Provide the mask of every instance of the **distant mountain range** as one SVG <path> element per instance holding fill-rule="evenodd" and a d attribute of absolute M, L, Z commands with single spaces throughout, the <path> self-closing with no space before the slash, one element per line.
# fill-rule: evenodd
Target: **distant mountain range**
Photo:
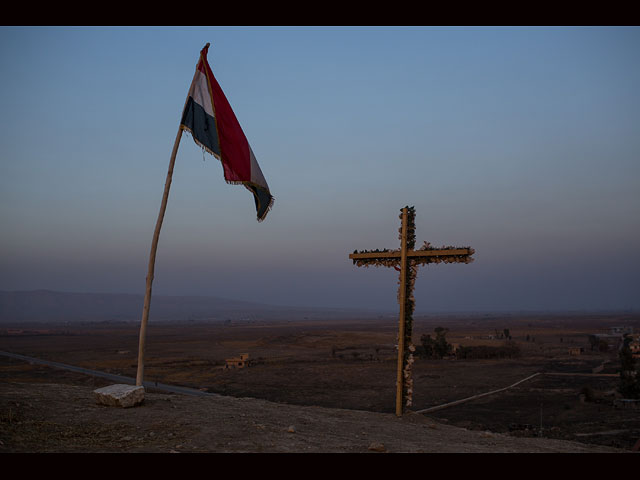
<path fill-rule="evenodd" d="M 71 293 L 46 290 L 32 291 L 0 291 L 0 323 L 21 322 L 75 322 L 137 321 L 141 319 L 144 296 L 133 294 Z M 222 321 L 235 320 L 329 318 L 356 313 L 352 310 L 344 309 L 291 307 L 270 305 L 213 297 L 191 296 L 173 296 L 153 295 L 150 310 L 150 321 Z"/>

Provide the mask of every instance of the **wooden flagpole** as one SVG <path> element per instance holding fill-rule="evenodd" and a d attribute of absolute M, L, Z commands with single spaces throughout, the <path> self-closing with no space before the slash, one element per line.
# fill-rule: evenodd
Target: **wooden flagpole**
<path fill-rule="evenodd" d="M 142 316 L 139 339 L 138 365 L 137 367 L 136 386 L 142 386 L 143 382 L 146 329 L 148 319 L 152 288 L 152 284 L 154 276 L 155 260 L 159 236 L 165 214 L 172 178 L 176 155 L 182 134 L 182 127 L 180 127 L 175 140 L 171 156 L 160 209 L 153 237 L 146 280 L 146 289 Z"/>

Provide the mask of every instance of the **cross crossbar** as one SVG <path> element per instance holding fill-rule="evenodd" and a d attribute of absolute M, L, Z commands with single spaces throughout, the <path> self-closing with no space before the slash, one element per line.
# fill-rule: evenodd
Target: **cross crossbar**
<path fill-rule="evenodd" d="M 459 248 L 455 249 L 451 248 L 445 248 L 441 249 L 419 250 L 411 250 L 406 253 L 407 257 L 423 257 L 446 256 L 456 256 L 471 255 L 475 252 L 470 248 Z M 393 251 L 381 252 L 373 252 L 353 253 L 349 255 L 349 258 L 354 260 L 361 259 L 395 258 L 400 259 L 402 253 L 398 250 Z"/>

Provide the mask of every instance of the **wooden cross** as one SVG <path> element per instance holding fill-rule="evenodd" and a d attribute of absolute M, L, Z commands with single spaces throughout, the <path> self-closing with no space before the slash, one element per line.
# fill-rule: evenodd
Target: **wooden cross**
<path fill-rule="evenodd" d="M 472 257 L 474 250 L 469 247 L 462 248 L 452 247 L 433 248 L 426 242 L 419 250 L 414 250 L 415 244 L 415 207 L 404 207 L 401 211 L 401 228 L 399 229 L 401 245 L 399 250 L 354 251 L 349 257 L 356 266 L 391 266 L 400 272 L 398 299 L 400 308 L 399 321 L 396 403 L 396 415 L 401 416 L 405 406 L 411 406 L 412 387 L 411 368 L 414 359 L 412 354 L 415 349 L 411 342 L 412 330 L 412 316 L 414 308 L 413 290 L 418 266 L 433 263 L 469 263 L 473 261 Z"/>

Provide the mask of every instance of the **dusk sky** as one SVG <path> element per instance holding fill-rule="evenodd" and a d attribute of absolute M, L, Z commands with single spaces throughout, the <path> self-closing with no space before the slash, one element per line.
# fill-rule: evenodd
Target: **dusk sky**
<path fill-rule="evenodd" d="M 397 272 L 391 268 L 357 268 L 347 257 L 355 249 L 398 248 L 399 209 L 415 205 L 417 243 L 474 247 L 474 263 L 420 266 L 416 283 L 416 313 L 533 310 L 639 310 L 640 304 L 640 27 L 0 27 L 1 88 L 0 93 L 0 291 L 44 289 L 74 292 L 144 293 L 149 253 L 172 147 L 201 48 L 210 41 L 209 63 L 236 114 L 276 200 L 265 222 L 257 223 L 253 197 L 244 187 L 225 183 L 220 162 L 200 149 L 188 134 L 182 135 L 156 261 L 153 295 L 205 295 L 281 305 L 367 308 L 397 311 Z"/>

